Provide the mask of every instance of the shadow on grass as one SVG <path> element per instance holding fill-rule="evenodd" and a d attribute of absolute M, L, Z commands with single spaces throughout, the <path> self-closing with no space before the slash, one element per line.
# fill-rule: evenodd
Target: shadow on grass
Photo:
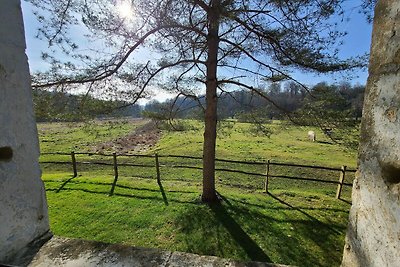
<path fill-rule="evenodd" d="M 174 245 L 183 251 L 207 255 L 213 255 L 241 260 L 251 260 L 267 262 L 274 262 L 307 266 L 339 266 L 343 247 L 342 242 L 347 223 L 342 220 L 330 220 L 329 215 L 321 215 L 321 213 L 309 211 L 290 203 L 279 195 L 267 195 L 261 194 L 254 199 L 244 195 L 227 194 L 220 196 L 223 201 L 221 204 L 208 206 L 200 204 L 198 200 L 185 201 L 179 193 L 175 194 L 170 191 L 166 191 L 162 184 L 159 184 L 160 190 L 142 188 L 134 190 L 129 186 L 125 186 L 116 191 L 114 196 L 147 200 L 153 200 L 159 204 L 163 202 L 170 207 L 161 208 L 168 216 L 161 220 L 167 222 L 163 227 L 171 227 L 175 230 L 171 236 Z M 74 180 L 60 191 L 79 191 L 97 195 L 108 196 L 111 184 L 90 182 L 94 186 L 83 188 Z M 143 200 L 143 207 L 148 207 L 149 203 Z M 47 191 L 56 191 L 56 187 Z M 184 205 L 177 205 L 173 203 L 181 203 Z"/>
<path fill-rule="evenodd" d="M 45 189 L 48 191 L 54 191 L 58 193 L 63 190 L 71 190 L 80 191 L 88 193 L 101 194 L 106 194 L 106 191 L 99 191 L 91 190 L 83 188 L 78 189 L 74 188 L 64 188 L 68 184 L 76 184 L 74 185 L 81 184 L 95 185 L 106 186 L 112 186 L 112 183 L 99 182 L 81 181 L 72 181 L 72 179 L 79 177 L 71 177 L 64 181 L 61 186 L 57 189 Z M 160 190 L 145 188 L 141 188 L 117 184 L 116 187 L 124 189 L 133 190 L 153 192 L 161 192 L 162 197 L 164 204 L 168 206 L 169 204 L 167 196 L 163 186 L 161 182 L 157 182 L 158 186 L 159 186 Z M 125 197 L 140 198 L 145 199 L 144 198 L 137 196 L 126 194 L 114 193 L 114 195 Z M 175 190 L 170 193 L 183 193 L 192 194 L 196 192 Z M 58 180 L 47 180 L 44 182 L 61 182 Z M 152 199 L 160 199 L 155 197 L 146 197 Z M 178 201 L 176 201 L 182 203 L 184 202 Z M 191 203 L 190 201 L 186 203 Z"/>
<path fill-rule="evenodd" d="M 72 177 L 67 179 L 67 180 L 62 183 L 62 184 L 58 189 L 57 191 L 56 189 L 56 193 L 59 193 L 71 180 L 78 177 L 79 176 L 72 176 Z"/>
<path fill-rule="evenodd" d="M 331 226 L 332 223 L 327 224 L 329 223 L 322 222 L 313 216 L 306 212 L 301 209 L 301 208 L 293 206 L 287 202 L 270 193 L 268 193 L 269 196 L 276 200 L 280 203 L 290 208 L 299 212 L 310 219 L 312 224 L 319 229 L 329 230 L 330 231 L 334 233 L 339 235 L 343 233 L 343 228 L 341 228 L 338 230 Z"/>
<path fill-rule="evenodd" d="M 68 179 L 62 183 L 64 184 L 59 188 L 64 188 L 66 184 L 80 184 L 97 185 L 101 185 L 112 186 L 112 182 L 107 183 L 105 182 L 100 182 L 80 181 L 74 181 L 72 180 L 74 177 L 70 178 L 66 178 Z M 114 185 L 119 188 L 135 190 L 141 191 L 156 192 L 160 192 L 158 191 L 160 190 L 147 188 L 130 186 L 118 184 Z M 198 192 L 191 191 L 171 190 L 167 192 L 173 193 L 190 194 L 196 193 Z M 59 183 L 63 181 L 59 180 L 51 180 L 47 179 L 49 180 L 44 180 L 44 183 Z M 82 177 L 75 177 L 77 179 Z M 51 191 L 56 191 L 52 189 Z"/>
<path fill-rule="evenodd" d="M 288 207 L 301 213 L 307 217 L 314 223 L 320 227 L 328 228 L 329 229 L 334 232 L 338 234 L 342 233 L 329 225 L 323 222 L 322 222 L 313 216 L 308 213 L 297 207 L 293 206 L 287 202 L 270 193 L 266 193 L 274 199 L 278 201 L 279 203 L 283 204 Z"/>
<path fill-rule="evenodd" d="M 163 187 L 161 181 L 159 181 L 157 182 L 160 188 L 161 193 L 163 198 L 163 200 L 165 204 L 166 205 L 168 206 L 169 205 L 168 200 L 167 198 Z"/>
<path fill-rule="evenodd" d="M 236 199 L 231 201 L 250 206 L 266 209 L 273 210 L 281 210 L 285 209 L 289 210 L 293 210 L 293 209 L 292 205 L 284 205 L 287 207 L 283 207 L 281 206 L 277 207 L 272 205 L 265 205 L 252 203 L 242 200 Z M 300 206 L 296 206 L 296 209 L 312 211 L 326 211 L 339 212 L 343 213 L 347 215 L 348 213 L 348 208 L 340 208 L 322 207 L 318 207 Z M 344 200 L 342 201 L 349 203 L 348 201 Z"/>
<path fill-rule="evenodd" d="M 264 240 L 268 240 L 268 250 L 278 253 L 281 263 L 309 266 L 332 266 L 339 265 L 344 245 L 340 237 L 344 238 L 344 234 L 347 224 L 334 221 L 330 221 L 329 215 L 323 216 L 329 223 L 323 222 L 312 215 L 296 207 L 273 195 L 269 195 L 277 202 L 271 202 L 277 209 L 269 210 L 249 207 L 245 205 L 236 205 L 229 206 L 229 210 L 232 210 L 234 217 L 245 218 L 238 223 L 250 226 L 251 232 L 256 233 L 259 237 L 256 241 Z M 284 207 L 280 211 L 279 207 Z"/>
<path fill-rule="evenodd" d="M 334 145 L 334 143 L 333 142 L 325 141 L 321 141 L 317 140 L 317 143 L 326 144 L 330 145 Z"/>
<path fill-rule="evenodd" d="M 334 266 L 340 263 L 342 244 L 336 244 L 338 233 L 327 227 L 323 224 L 302 214 L 299 215 L 286 209 L 269 211 L 235 202 L 235 198 L 220 196 L 223 200 L 222 204 L 190 206 L 175 219 L 176 230 L 181 234 L 179 242 L 184 242 L 186 251 L 201 254 L 232 258 L 242 260 L 249 260 L 265 262 L 275 262 L 307 266 Z M 279 206 L 283 204 L 279 202 L 274 203 Z"/>
<path fill-rule="evenodd" d="M 164 205 L 169 205 L 169 203 L 165 193 L 164 189 L 162 189 L 161 194 L 162 194 L 162 198 L 154 196 L 143 196 L 127 194 L 119 193 L 114 192 L 114 196 L 139 199 L 148 200 L 162 201 L 166 204 Z M 109 196 L 109 190 L 105 191 L 99 191 L 90 189 L 82 188 L 77 188 L 65 187 L 61 189 L 50 188 L 45 190 L 51 192 L 55 192 L 57 193 L 61 191 L 79 191 L 92 194 L 106 195 Z M 189 204 L 198 204 L 198 202 L 196 201 L 184 201 L 176 199 L 170 199 L 170 201 L 178 203 Z"/>
<path fill-rule="evenodd" d="M 223 205 L 219 204 L 214 204 L 209 206 L 215 217 L 225 228 L 229 233 L 234 241 L 242 248 L 250 259 L 254 261 L 271 262 L 271 260 L 268 256 L 259 246 L 242 228 L 235 220 L 232 216 L 230 216 L 226 209 Z"/>
<path fill-rule="evenodd" d="M 339 198 L 339 200 L 348 204 L 351 206 L 352 204 L 352 202 L 344 199 L 343 198 Z"/>

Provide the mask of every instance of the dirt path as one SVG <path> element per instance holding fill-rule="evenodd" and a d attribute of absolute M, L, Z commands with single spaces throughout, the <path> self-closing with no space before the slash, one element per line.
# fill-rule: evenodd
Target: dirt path
<path fill-rule="evenodd" d="M 161 131 L 156 127 L 154 122 L 151 121 L 137 128 L 131 133 L 125 136 L 120 137 L 114 140 L 98 144 L 93 148 L 94 151 L 100 153 L 110 151 L 114 151 L 120 153 L 129 153 L 142 152 L 147 150 L 152 147 L 157 143 L 161 136 Z"/>

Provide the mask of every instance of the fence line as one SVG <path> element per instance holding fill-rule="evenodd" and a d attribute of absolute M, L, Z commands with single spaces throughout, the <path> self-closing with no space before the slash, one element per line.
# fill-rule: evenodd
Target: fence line
<path fill-rule="evenodd" d="M 91 156 L 95 155 L 98 156 L 102 156 L 113 157 L 114 152 L 113 154 L 94 152 L 74 152 L 75 155 L 86 155 Z M 117 156 L 132 157 L 146 157 L 151 158 L 155 156 L 153 155 L 135 154 L 127 154 L 123 153 L 121 154 L 117 154 Z M 71 155 L 71 153 L 61 152 L 44 152 L 39 154 L 43 155 Z M 185 157 L 187 156 L 182 156 Z"/>
<path fill-rule="evenodd" d="M 287 179 L 298 180 L 311 181 L 324 183 L 337 184 L 339 185 L 340 183 L 341 182 L 329 180 L 323 180 L 314 178 L 302 177 L 297 177 L 282 175 L 269 175 L 270 178 L 283 178 Z M 352 186 L 352 184 L 346 183 L 342 183 L 340 184 L 345 185 Z"/>
<path fill-rule="evenodd" d="M 159 158 L 171 157 L 172 158 L 181 158 L 196 159 L 202 159 L 202 157 L 191 156 L 175 155 L 158 155 Z"/>
<path fill-rule="evenodd" d="M 158 155 L 156 152 L 155 157 L 155 165 L 156 169 L 157 179 L 158 184 L 162 183 L 161 182 L 160 173 L 160 168 Z"/>
<path fill-rule="evenodd" d="M 317 182 L 334 184 L 338 185 L 335 198 L 340 199 L 343 186 L 352 186 L 352 184 L 344 182 L 346 172 L 353 173 L 357 171 L 353 169 L 347 169 L 347 166 L 341 166 L 341 168 L 337 168 L 321 166 L 275 162 L 268 160 L 265 162 L 232 160 L 216 158 L 216 161 L 221 162 L 252 165 L 263 165 L 267 168 L 265 174 L 245 171 L 235 169 L 219 168 L 215 168 L 216 171 L 236 173 L 254 176 L 265 177 L 264 189 L 267 193 L 270 182 L 270 178 L 277 178 Z M 63 155 L 71 157 L 71 161 L 41 161 L 42 164 L 72 164 L 73 178 L 78 176 L 78 170 L 77 165 L 94 165 L 113 166 L 114 170 L 114 180 L 109 195 L 112 196 L 117 185 L 118 175 L 118 166 L 141 167 L 156 168 L 156 178 L 158 183 L 161 183 L 161 167 L 194 169 L 202 170 L 202 167 L 184 165 L 160 164 L 159 158 L 175 158 L 198 159 L 202 159 L 202 157 L 177 155 L 158 155 L 157 153 L 153 155 L 129 154 L 120 154 L 114 153 L 110 154 L 104 153 L 76 152 L 73 151 L 69 153 L 59 152 L 40 153 L 43 155 Z M 336 171 L 340 172 L 339 179 L 338 181 L 326 180 L 304 177 L 299 177 L 283 175 L 271 175 L 270 173 L 272 165 L 277 166 L 282 166 L 299 168 L 322 169 L 320 170 Z M 145 164 L 118 163 L 117 157 L 136 157 L 155 158 L 155 165 Z M 76 155 L 100 156 L 113 157 L 113 162 L 111 163 L 95 161 L 76 161 Z"/>
<path fill-rule="evenodd" d="M 284 163 L 274 162 L 270 162 L 270 165 L 283 166 L 297 167 L 304 168 L 320 169 L 325 170 L 337 171 L 341 171 L 341 168 L 336 168 L 320 166 L 312 165 L 304 165 L 300 164 Z"/>
<path fill-rule="evenodd" d="M 342 191 L 342 187 L 344 184 L 344 182 L 346 170 L 347 167 L 346 166 L 342 166 L 339 179 L 339 182 L 336 194 L 336 198 L 339 199 L 340 199 L 341 191 Z"/>
<path fill-rule="evenodd" d="M 264 187 L 265 192 L 268 192 L 269 180 L 270 163 L 270 160 L 268 160 L 266 166 L 266 175 Z"/>

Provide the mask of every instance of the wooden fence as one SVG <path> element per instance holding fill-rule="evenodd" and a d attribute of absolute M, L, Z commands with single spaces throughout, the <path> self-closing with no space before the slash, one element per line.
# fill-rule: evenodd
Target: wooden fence
<path fill-rule="evenodd" d="M 216 171 L 236 173 L 253 176 L 263 177 L 265 178 L 264 187 L 264 191 L 268 193 L 270 178 L 277 178 L 308 181 L 335 184 L 337 184 L 336 198 L 340 199 L 343 186 L 352 186 L 352 184 L 345 182 L 346 173 L 353 173 L 357 171 L 353 169 L 348 169 L 345 165 L 338 168 L 310 165 L 274 162 L 268 159 L 266 162 L 244 161 L 221 159 L 216 158 L 217 163 L 218 162 L 253 165 L 260 165 L 265 166 L 266 172 L 262 173 L 251 172 L 234 169 L 220 168 L 215 168 Z M 118 179 L 118 166 L 137 167 L 146 167 L 155 168 L 157 182 L 161 184 L 161 176 L 160 167 L 181 168 L 202 170 L 204 168 L 196 166 L 160 164 L 160 158 L 173 158 L 196 159 L 200 160 L 203 158 L 201 157 L 176 155 L 158 155 L 157 153 L 153 155 L 129 154 L 123 154 L 111 153 L 113 154 L 101 153 L 77 152 L 72 151 L 71 153 L 54 152 L 52 153 L 42 153 L 42 155 L 62 155 L 66 156 L 70 155 L 72 161 L 42 161 L 39 163 L 48 164 L 67 164 L 72 166 L 73 177 L 78 177 L 78 171 L 77 164 L 113 166 L 114 172 L 114 178 L 110 192 L 110 196 L 113 195 Z M 337 181 L 317 179 L 306 177 L 299 177 L 283 175 L 271 175 L 271 170 L 272 166 L 279 166 L 316 169 L 331 171 L 337 171 L 339 174 L 339 178 Z M 118 163 L 118 156 L 122 157 L 139 157 L 154 158 L 154 165 L 146 164 Z M 83 155 L 92 156 L 94 155 L 108 157 L 112 157 L 112 163 L 89 161 L 82 161 L 78 162 L 76 159 L 76 155 Z"/>

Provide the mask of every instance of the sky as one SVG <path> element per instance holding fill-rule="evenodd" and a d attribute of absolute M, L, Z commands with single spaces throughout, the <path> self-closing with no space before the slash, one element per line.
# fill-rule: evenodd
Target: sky
<path fill-rule="evenodd" d="M 341 48 L 339 55 L 344 58 L 365 54 L 369 52 L 371 40 L 372 25 L 367 23 L 365 17 L 352 8 L 357 1 L 355 0 L 348 0 L 346 7 L 350 10 L 349 15 L 350 20 L 345 20 L 341 26 L 341 30 L 348 32 L 348 35 L 345 37 L 343 46 Z M 37 31 L 40 26 L 32 12 L 30 4 L 24 1 L 21 1 L 24 20 L 26 41 L 27 45 L 27 54 L 31 72 L 33 72 L 46 69 L 47 65 L 41 58 L 41 51 L 45 51 L 49 48 L 46 43 L 36 38 Z M 309 85 L 313 85 L 323 81 L 330 83 L 335 83 L 340 82 L 346 79 L 353 84 L 366 84 L 368 73 L 366 69 L 354 72 L 350 78 L 344 74 L 326 75 L 314 75 L 307 73 L 295 72 L 294 77 L 305 84 Z M 172 95 L 166 92 L 158 91 L 153 98 L 159 101 L 163 101 L 168 98 L 172 97 Z M 141 101 L 142 105 L 147 101 Z"/>

